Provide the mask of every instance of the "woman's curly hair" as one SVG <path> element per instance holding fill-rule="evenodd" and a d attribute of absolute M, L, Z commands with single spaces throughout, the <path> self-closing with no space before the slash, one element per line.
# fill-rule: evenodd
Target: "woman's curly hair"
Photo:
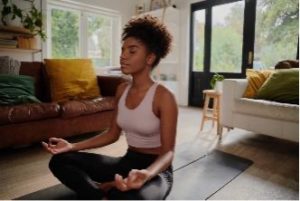
<path fill-rule="evenodd" d="M 153 64 L 153 69 L 160 61 L 160 59 L 165 57 L 170 52 L 171 48 L 172 36 L 169 32 L 164 24 L 160 22 L 158 18 L 150 15 L 146 15 L 144 16 L 131 19 L 125 26 L 123 30 L 122 37 L 122 41 L 129 37 L 133 37 L 141 41 L 145 44 L 149 51 L 155 54 L 156 58 Z"/>

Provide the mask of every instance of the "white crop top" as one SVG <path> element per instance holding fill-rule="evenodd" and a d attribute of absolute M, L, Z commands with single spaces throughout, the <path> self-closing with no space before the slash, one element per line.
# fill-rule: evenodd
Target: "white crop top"
<path fill-rule="evenodd" d="M 127 142 L 129 146 L 140 148 L 155 148 L 161 146 L 160 131 L 160 120 L 153 112 L 152 106 L 155 93 L 158 83 L 154 83 L 148 90 L 145 95 L 143 99 L 137 107 L 133 109 L 129 109 L 126 105 L 126 99 L 131 85 L 128 85 L 121 97 L 118 104 L 117 124 L 120 126 L 125 133 Z"/>

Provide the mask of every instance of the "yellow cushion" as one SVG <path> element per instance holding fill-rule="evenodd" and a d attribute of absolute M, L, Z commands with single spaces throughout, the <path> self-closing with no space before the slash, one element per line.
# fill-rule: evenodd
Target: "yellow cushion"
<path fill-rule="evenodd" d="M 97 79 L 92 63 L 91 59 L 45 59 L 46 69 L 49 78 L 51 94 L 52 101 L 61 101 L 81 99 L 86 99 L 98 97 L 100 96 L 100 90 L 97 83 Z"/>
<path fill-rule="evenodd" d="M 260 70 L 260 71 L 252 69 L 246 69 L 246 76 L 248 80 L 248 85 L 245 92 L 244 93 L 243 97 L 248 98 L 254 98 L 257 92 L 264 83 L 268 78 L 274 71 L 275 70 Z"/>

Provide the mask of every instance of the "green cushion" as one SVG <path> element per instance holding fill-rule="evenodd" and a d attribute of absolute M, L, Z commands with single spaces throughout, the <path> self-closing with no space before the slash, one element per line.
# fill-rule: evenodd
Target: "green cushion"
<path fill-rule="evenodd" d="M 299 104 L 299 69 L 285 69 L 281 70 L 278 70 L 269 77 L 258 91 L 257 94 L 255 98 L 258 99 L 262 99 L 280 102 L 286 103 Z"/>
<path fill-rule="evenodd" d="M 25 103 L 33 103 L 40 102 L 34 95 L 34 78 L 29 76 L 21 75 L 17 75 L 1 74 L 0 77 L 0 105 L 13 105 Z"/>

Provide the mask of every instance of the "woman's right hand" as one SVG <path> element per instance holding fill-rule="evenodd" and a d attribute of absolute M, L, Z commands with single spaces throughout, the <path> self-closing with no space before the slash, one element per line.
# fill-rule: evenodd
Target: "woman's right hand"
<path fill-rule="evenodd" d="M 52 154 L 57 154 L 67 152 L 72 150 L 73 148 L 73 144 L 69 143 L 68 141 L 61 138 L 57 138 L 53 137 L 49 139 L 49 143 L 43 142 L 42 143 L 42 144 L 46 150 Z"/>

